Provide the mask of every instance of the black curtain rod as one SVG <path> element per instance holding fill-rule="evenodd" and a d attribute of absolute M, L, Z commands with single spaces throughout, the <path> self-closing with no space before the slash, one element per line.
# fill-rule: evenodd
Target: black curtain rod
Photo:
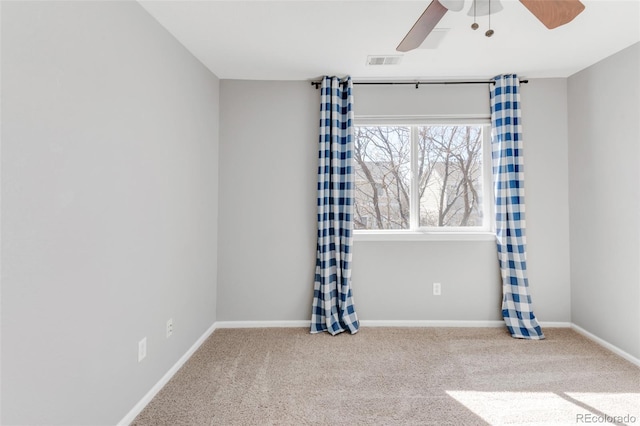
<path fill-rule="evenodd" d="M 407 81 L 401 82 L 386 81 L 374 82 L 369 82 L 365 81 L 359 82 L 353 82 L 354 85 L 414 85 L 417 90 L 420 85 L 458 85 L 481 84 L 495 84 L 495 80 L 491 80 L 481 81 L 476 80 L 474 81 L 417 81 L 411 82 Z M 318 89 L 322 83 L 321 81 L 312 81 L 311 85 Z M 520 83 L 525 84 L 529 81 L 525 79 L 526 80 L 520 80 Z"/>

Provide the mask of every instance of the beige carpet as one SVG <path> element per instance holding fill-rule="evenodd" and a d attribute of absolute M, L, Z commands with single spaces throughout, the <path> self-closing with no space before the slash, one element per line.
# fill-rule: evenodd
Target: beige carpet
<path fill-rule="evenodd" d="M 469 425 L 504 424 L 519 425 L 590 424 L 640 424 L 640 368 L 568 329 L 545 329 L 546 341 L 526 341 L 513 339 L 501 328 L 363 328 L 355 335 L 310 335 L 307 329 L 220 329 L 214 333 L 134 421 L 134 425 Z"/>

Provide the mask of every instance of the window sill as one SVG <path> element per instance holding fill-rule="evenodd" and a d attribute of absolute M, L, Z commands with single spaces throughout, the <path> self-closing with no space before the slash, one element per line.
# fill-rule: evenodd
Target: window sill
<path fill-rule="evenodd" d="M 495 241 L 496 238 L 495 233 L 486 231 L 476 232 L 445 232 L 403 231 L 399 230 L 387 231 L 370 231 L 356 230 L 354 233 L 354 242 L 385 241 Z"/>

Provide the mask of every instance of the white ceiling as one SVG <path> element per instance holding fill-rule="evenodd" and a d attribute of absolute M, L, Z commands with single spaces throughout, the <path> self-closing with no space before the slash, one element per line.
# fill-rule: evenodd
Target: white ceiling
<path fill-rule="evenodd" d="M 473 17 L 467 16 L 467 6 L 463 12 L 448 12 L 436 28 L 451 28 L 436 49 L 418 49 L 404 54 L 400 64 L 393 66 L 366 66 L 367 55 L 400 54 L 394 49 L 431 1 L 304 0 L 290 1 L 139 0 L 140 4 L 218 77 L 224 79 L 279 80 L 309 80 L 324 75 L 349 75 L 359 80 L 488 78 L 501 73 L 514 73 L 527 78 L 566 77 L 640 40 L 640 0 L 582 0 L 586 8 L 573 22 L 549 31 L 518 0 L 501 0 L 505 9 L 491 17 L 491 26 L 496 32 L 490 39 L 483 35 L 488 28 L 488 17 L 478 17 L 479 31 L 470 30 Z"/>

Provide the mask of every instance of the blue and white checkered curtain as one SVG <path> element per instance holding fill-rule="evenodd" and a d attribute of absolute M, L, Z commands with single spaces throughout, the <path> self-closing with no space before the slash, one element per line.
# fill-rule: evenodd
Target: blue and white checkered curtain
<path fill-rule="evenodd" d="M 528 339 L 543 339 L 544 335 L 533 312 L 528 287 L 526 260 L 525 214 L 523 160 L 523 144 L 521 130 L 521 117 L 519 87 L 520 83 L 517 75 L 503 75 L 494 78 L 495 82 L 490 91 L 492 131 L 492 172 L 495 194 L 496 231 L 499 262 L 501 271 L 503 292 L 502 311 L 503 317 L 512 337 Z"/>
<path fill-rule="evenodd" d="M 353 227 L 353 206 L 354 172 L 352 164 L 353 139 L 352 78 L 324 77 L 321 87 L 321 112 L 319 138 L 318 191 L 317 204 L 318 236 L 313 306 L 311 322 L 311 333 L 327 331 L 333 335 L 349 330 L 352 334 L 358 332 L 359 324 L 354 306 L 351 287 L 351 270 Z"/>

